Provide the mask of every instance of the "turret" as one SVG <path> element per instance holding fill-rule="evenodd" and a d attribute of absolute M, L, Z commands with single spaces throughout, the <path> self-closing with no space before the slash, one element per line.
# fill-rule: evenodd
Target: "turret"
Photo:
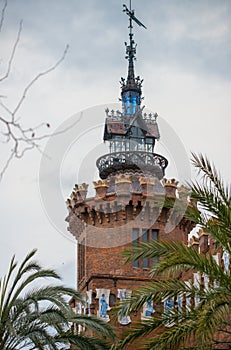
<path fill-rule="evenodd" d="M 96 163 L 99 170 L 100 178 L 105 179 L 118 173 L 134 173 L 139 175 L 152 176 L 162 179 L 165 173 L 168 162 L 163 156 L 154 153 L 155 142 L 160 139 L 160 135 L 157 121 L 158 113 L 151 113 L 147 114 L 143 112 L 144 107 L 141 106 L 142 98 L 142 81 L 139 76 L 135 77 L 134 63 L 136 52 L 136 46 L 133 36 L 133 21 L 145 28 L 147 28 L 134 16 L 134 10 L 128 9 L 124 4 L 124 11 L 129 15 L 129 44 L 125 43 L 126 49 L 126 58 L 128 61 L 128 72 L 127 79 L 121 77 L 121 98 L 122 106 L 121 111 L 110 111 L 106 108 L 106 116 L 104 132 L 104 140 L 109 142 L 109 153 L 99 158 Z"/>

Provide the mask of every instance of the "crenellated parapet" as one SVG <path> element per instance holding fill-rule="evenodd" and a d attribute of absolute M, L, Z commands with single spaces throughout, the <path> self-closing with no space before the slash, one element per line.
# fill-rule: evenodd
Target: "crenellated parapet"
<path fill-rule="evenodd" d="M 93 181 L 93 185 L 95 190 L 95 197 L 87 198 L 88 188 L 89 185 L 85 183 L 78 185 L 76 184 L 70 196 L 66 202 L 69 213 L 72 209 L 75 213 L 88 212 L 90 207 L 94 207 L 94 211 L 98 209 L 102 212 L 114 212 L 114 207 L 120 205 L 121 198 L 124 197 L 123 204 L 128 205 L 130 203 L 134 204 L 139 202 L 142 207 L 148 205 L 151 207 L 159 206 L 160 200 L 163 205 L 165 200 L 171 199 L 171 201 L 165 203 L 173 206 L 175 202 L 180 207 L 181 201 L 183 205 L 192 205 L 188 195 L 189 193 L 186 187 L 182 186 L 178 187 L 178 182 L 174 179 L 168 179 L 164 178 L 161 182 L 157 177 L 133 175 L 130 173 L 126 174 L 121 173 L 104 180 Z"/>
<path fill-rule="evenodd" d="M 68 208 L 69 214 L 67 220 L 73 228 L 72 222 L 82 222 L 82 226 L 78 223 L 78 233 L 75 231 L 73 236 L 80 237 L 87 226 L 97 228 L 105 228 L 118 230 L 125 225 L 142 225 L 149 227 L 155 223 L 158 227 L 162 227 L 168 223 L 169 227 L 178 227 L 182 232 L 182 238 L 185 233 L 190 231 L 195 225 L 183 216 L 188 204 L 191 205 L 187 199 L 185 202 L 185 196 L 177 195 L 178 188 L 178 182 L 174 179 L 164 179 L 162 183 L 157 177 L 133 175 L 132 173 L 123 173 L 110 177 L 105 180 L 101 179 L 93 182 L 95 193 L 95 197 L 87 197 L 88 184 L 75 185 L 74 189 L 66 203 Z M 73 231 L 71 227 L 69 231 Z M 137 224 L 133 222 L 136 220 Z"/>
<path fill-rule="evenodd" d="M 75 185 L 72 192 L 70 196 L 71 197 L 67 199 L 66 203 L 69 211 L 74 208 L 77 203 L 83 203 L 86 199 L 89 185 L 85 183 L 79 184 L 81 185 L 75 184 Z"/>
<path fill-rule="evenodd" d="M 131 189 L 132 177 L 125 174 L 119 174 L 115 176 L 115 189 L 117 196 L 130 196 Z"/>
<path fill-rule="evenodd" d="M 79 185 L 75 185 L 75 191 L 77 195 L 77 200 L 83 200 L 83 202 L 86 198 L 88 190 L 89 185 L 85 183 L 83 183 Z"/>
<path fill-rule="evenodd" d="M 179 182 L 173 178 L 171 179 L 169 179 L 163 178 L 163 184 L 165 188 L 166 192 L 166 196 L 169 198 L 176 198 L 176 192 L 177 186 Z"/>
<path fill-rule="evenodd" d="M 154 186 L 156 182 L 157 179 L 157 181 L 159 180 L 154 177 L 144 177 L 140 176 L 139 179 L 142 192 L 143 195 L 154 195 Z"/>
<path fill-rule="evenodd" d="M 167 186 L 177 188 L 177 186 L 179 182 L 178 180 L 177 182 L 177 180 L 173 178 L 171 179 L 163 178 L 163 182 L 164 186 Z"/>
<path fill-rule="evenodd" d="M 158 178 L 153 177 L 149 177 L 139 176 L 139 174 L 135 174 L 131 173 L 125 174 L 121 173 L 104 180 L 93 181 L 93 185 L 95 190 L 95 197 L 91 198 L 87 198 L 88 188 L 89 185 L 85 183 L 78 185 L 76 184 L 69 198 L 67 199 L 66 204 L 69 212 L 73 209 L 81 206 L 84 204 L 91 203 L 95 200 L 109 202 L 114 201 L 119 197 L 124 196 L 132 196 L 138 200 L 142 201 L 146 201 L 146 196 L 149 195 L 154 196 L 165 195 L 165 191 L 163 186 Z"/>
<path fill-rule="evenodd" d="M 100 180 L 96 181 L 93 181 L 93 183 L 96 193 L 96 197 L 100 198 L 104 198 L 106 196 L 109 186 L 109 180 Z"/>

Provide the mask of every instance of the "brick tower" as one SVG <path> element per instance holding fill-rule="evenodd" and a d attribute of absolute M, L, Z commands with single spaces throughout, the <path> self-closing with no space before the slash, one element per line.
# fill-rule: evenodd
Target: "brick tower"
<path fill-rule="evenodd" d="M 150 279 L 149 270 L 154 261 L 147 258 L 126 264 L 121 254 L 126 249 L 130 247 L 136 242 L 163 239 L 179 240 L 187 243 L 189 234 L 193 227 L 193 223 L 183 217 L 181 210 L 173 209 L 188 205 L 187 193 L 183 187 L 178 187 L 178 182 L 174 179 L 168 180 L 164 178 L 165 172 L 168 162 L 162 155 L 154 153 L 155 145 L 160 136 L 157 121 L 157 113 L 145 114 L 142 105 L 142 80 L 134 74 L 134 61 L 136 53 L 136 47 L 133 37 L 133 21 L 144 27 L 142 23 L 136 18 L 133 11 L 124 5 L 124 11 L 129 15 L 129 43 L 125 45 L 128 63 L 128 73 L 126 79 L 121 78 L 121 111 L 106 111 L 104 139 L 109 145 L 109 153 L 99 158 L 96 162 L 99 172 L 100 179 L 93 182 L 95 190 L 95 197 L 87 198 L 88 184 L 75 185 L 71 198 L 67 200 L 69 214 L 67 218 L 68 229 L 76 238 L 78 242 L 78 289 L 86 294 L 87 302 L 87 309 L 78 311 L 96 315 L 110 322 L 110 310 L 115 304 L 119 300 L 129 297 L 133 291 Z M 146 305 L 140 314 L 132 315 L 117 320 L 117 328 L 122 332 L 134 319 L 148 317 L 153 311 L 153 305 Z"/>

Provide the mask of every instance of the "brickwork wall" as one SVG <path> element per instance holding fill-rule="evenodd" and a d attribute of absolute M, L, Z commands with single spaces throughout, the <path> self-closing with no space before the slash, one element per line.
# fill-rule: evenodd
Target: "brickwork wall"
<path fill-rule="evenodd" d="M 114 302 L 118 302 L 118 289 L 124 289 L 134 291 L 149 281 L 149 269 L 142 267 L 142 260 L 137 268 L 131 263 L 125 264 L 125 258 L 120 254 L 126 249 L 132 246 L 133 229 L 139 229 L 140 242 L 142 238 L 142 230 L 158 230 L 158 239 L 165 240 L 179 240 L 187 245 L 188 235 L 194 226 L 192 222 L 179 215 L 172 209 L 175 204 L 184 206 L 188 198 L 181 189 L 176 197 L 176 182 L 165 180 L 165 195 L 148 191 L 142 184 L 142 193 L 130 193 L 128 183 L 117 186 L 119 192 L 108 194 L 104 182 L 104 187 L 97 189 L 96 196 L 92 198 L 87 198 L 83 187 L 81 195 L 74 193 L 72 199 L 68 201 L 69 215 L 67 219 L 69 225 L 68 229 L 78 240 L 78 289 L 84 292 L 92 289 L 92 301 L 90 309 L 91 314 L 96 315 L 99 308 L 99 301 L 96 297 L 96 290 L 102 288 L 110 290 L 110 294 L 114 296 Z M 224 267 L 222 252 L 217 250 L 213 241 L 206 232 L 199 232 L 199 238 L 192 237 L 190 244 L 202 254 L 212 253 L 217 256 L 219 265 Z M 116 327 L 118 336 L 122 336 L 133 323 L 141 317 L 140 312 L 130 315 L 132 323 L 126 326 L 120 324 L 115 316 L 109 310 L 111 321 Z M 218 333 L 217 339 L 231 343 L 231 337 L 224 333 Z M 193 281 L 193 274 L 189 271 L 181 277 L 186 281 Z M 213 349 L 229 349 L 229 344 L 219 344 Z M 128 345 L 126 350 L 139 349 L 139 343 Z M 201 285 L 205 283 L 203 276 L 201 276 Z M 195 306 L 192 298 L 191 307 Z M 195 205 L 193 202 L 187 205 Z"/>
<path fill-rule="evenodd" d="M 165 181 L 162 193 L 155 193 L 153 183 L 148 183 L 146 187 L 144 178 L 141 182 L 142 193 L 129 192 L 129 182 L 117 184 L 116 193 L 107 194 L 106 181 L 100 181 L 95 185 L 103 185 L 96 189 L 96 196 L 92 198 L 86 198 L 86 193 L 81 197 L 78 191 L 74 193 L 68 203 L 69 213 L 67 220 L 69 224 L 69 230 L 78 240 L 78 289 L 84 292 L 92 290 L 92 300 L 90 313 L 96 315 L 99 308 L 99 301 L 96 297 L 96 289 L 107 288 L 118 303 L 118 289 L 136 290 L 150 280 L 148 268 L 143 268 L 141 259 L 138 267 L 133 267 L 133 263 L 125 263 L 125 258 L 120 254 L 126 249 L 132 246 L 133 229 L 139 229 L 139 241 L 141 241 L 143 230 L 149 230 L 149 238 L 151 230 L 158 230 L 158 240 L 179 240 L 187 244 L 188 240 L 188 235 L 194 226 L 192 222 L 183 218 L 182 213 L 172 210 L 174 204 L 183 205 L 193 205 L 187 202 L 187 197 L 176 197 L 177 182 L 175 180 Z M 114 318 L 114 322 L 119 337 L 132 325 L 123 326 Z M 130 315 L 132 323 L 140 318 L 140 312 Z M 138 349 L 135 345 L 127 346 L 127 349 Z M 112 319 L 112 311 L 107 312 Z M 168 199 L 168 205 L 165 204 Z"/>

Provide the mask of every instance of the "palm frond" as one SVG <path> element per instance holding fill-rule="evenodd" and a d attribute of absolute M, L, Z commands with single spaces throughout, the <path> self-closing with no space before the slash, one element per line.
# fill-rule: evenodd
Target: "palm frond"
<path fill-rule="evenodd" d="M 112 328 L 109 323 L 105 322 L 105 321 L 100 319 L 100 318 L 88 315 L 80 314 L 74 314 L 72 313 L 68 319 L 69 321 L 83 326 L 92 331 L 96 334 L 99 335 L 104 336 L 112 340 L 116 339 L 115 338 L 115 334 Z"/>
<path fill-rule="evenodd" d="M 210 180 L 211 182 L 226 205 L 230 207 L 231 200 L 230 197 L 230 185 L 225 185 L 223 180 L 220 174 L 216 169 L 215 165 L 210 162 L 208 158 L 200 153 L 198 155 L 194 153 L 192 153 L 192 163 L 199 173 L 202 173 L 203 177 L 206 179 Z"/>
<path fill-rule="evenodd" d="M 148 321 L 144 321 L 134 324 L 121 341 L 117 344 L 116 345 L 115 350 L 119 350 L 123 349 L 126 345 L 131 343 L 135 341 L 135 340 L 146 336 L 151 333 L 154 329 L 158 331 L 163 328 L 162 327 L 162 323 L 163 319 L 159 314 L 159 317 L 156 316 L 149 320 Z"/>
<path fill-rule="evenodd" d="M 28 289 L 36 281 L 41 278 L 61 279 L 54 270 L 44 269 L 36 262 L 31 260 L 35 253 L 35 250 L 28 254 L 22 263 L 18 266 L 13 256 L 11 261 L 8 273 L 0 282 L 0 300 L 1 304 L 0 323 L 0 350 L 18 350 L 26 348 L 48 350 L 58 350 L 62 344 L 69 345 L 73 340 L 73 344 L 79 344 L 79 349 L 91 349 L 93 350 L 110 348 L 107 339 L 114 340 L 114 333 L 109 325 L 102 321 L 93 317 L 75 314 L 66 300 L 67 296 L 72 297 L 79 302 L 83 304 L 85 303 L 83 296 L 77 291 L 62 285 L 51 285 Z M 66 331 L 69 329 L 70 321 L 90 329 L 98 337 L 92 337 L 76 335 Z M 13 272 L 15 272 L 15 276 L 13 280 Z M 105 347 L 102 346 L 105 342 Z"/>
<path fill-rule="evenodd" d="M 56 337 L 56 340 L 62 343 L 72 344 L 76 346 L 78 350 L 108 350 L 111 348 L 111 344 L 106 341 L 105 339 L 101 339 L 97 337 L 93 336 L 89 336 L 89 337 L 79 334 L 77 335 L 69 333 L 67 333 Z"/>

